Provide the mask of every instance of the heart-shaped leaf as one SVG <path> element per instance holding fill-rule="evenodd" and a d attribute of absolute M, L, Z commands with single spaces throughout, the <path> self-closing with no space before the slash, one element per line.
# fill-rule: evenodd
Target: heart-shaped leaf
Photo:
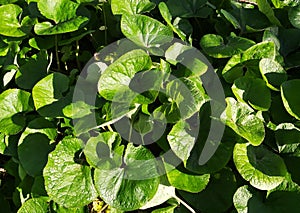
<path fill-rule="evenodd" d="M 281 86 L 281 95 L 283 102 L 285 108 L 289 114 L 293 116 L 297 119 L 300 120 L 300 101 L 298 92 L 300 88 L 300 80 L 298 79 L 294 79 L 296 80 L 291 80 L 284 82 Z"/>
<path fill-rule="evenodd" d="M 126 13 L 133 14 L 139 14 L 147 12 L 150 12 L 156 5 L 152 2 L 148 0 L 112 0 L 111 3 L 111 7 L 113 14 L 117 15 Z"/>

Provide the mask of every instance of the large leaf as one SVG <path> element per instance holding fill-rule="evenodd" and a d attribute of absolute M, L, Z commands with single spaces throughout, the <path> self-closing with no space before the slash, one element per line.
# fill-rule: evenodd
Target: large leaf
<path fill-rule="evenodd" d="M 63 100 L 64 96 L 63 93 L 67 91 L 69 87 L 69 81 L 68 77 L 60 73 L 53 73 L 41 79 L 34 87 L 33 86 L 32 93 L 34 104 L 36 109 L 41 115 L 46 116 L 50 116 L 54 117 L 59 116 L 63 116 L 62 110 L 64 106 Z"/>
<path fill-rule="evenodd" d="M 47 165 L 44 169 L 43 174 L 45 181 L 45 185 L 47 193 L 51 199 L 55 201 L 55 202 L 68 208 L 76 207 L 80 207 L 86 205 L 94 200 L 97 196 L 96 191 L 93 184 L 91 173 L 91 168 L 85 165 L 82 165 L 75 161 L 80 161 L 79 155 L 83 147 L 83 143 L 81 140 L 73 138 L 68 138 L 61 141 L 56 147 L 54 151 L 49 154 Z"/>
<path fill-rule="evenodd" d="M 275 130 L 275 137 L 279 152 L 284 153 L 292 153 L 296 150 L 300 143 L 300 129 L 291 123 L 283 123 L 279 125 L 278 125 Z"/>
<path fill-rule="evenodd" d="M 190 155 L 190 153 L 193 148 L 197 138 L 197 129 L 196 131 L 191 128 L 189 123 L 183 120 L 181 120 L 175 124 L 172 129 L 169 133 L 167 137 L 169 143 L 172 150 L 183 162 L 185 164 Z"/>
<path fill-rule="evenodd" d="M 238 134 L 247 140 L 253 145 L 256 146 L 260 145 L 263 141 L 265 136 L 265 131 L 263 122 L 254 114 L 254 110 L 246 104 L 244 103 L 238 102 L 234 99 L 230 97 L 226 99 L 227 105 L 226 109 L 221 116 L 221 118 L 226 124 L 228 126 L 231 128 Z"/>
<path fill-rule="evenodd" d="M 101 96 L 108 100 L 119 102 L 128 102 L 148 103 L 154 101 L 132 90 L 129 86 L 136 73 L 146 70 L 150 69 L 152 64 L 150 56 L 142 50 L 133 50 L 123 55 L 107 68 L 102 74 L 99 80 L 98 86 L 98 90 Z M 137 90 L 141 90 L 143 88 L 134 88 Z M 138 74 L 138 76 L 142 76 L 142 74 Z M 143 80 L 142 83 L 146 83 Z"/>
<path fill-rule="evenodd" d="M 4 5 L 0 6 L 0 18 L 1 16 L 0 23 L 0 34 L 6 36 L 17 37 L 21 37 L 25 36 L 28 30 L 26 30 L 26 21 L 29 21 L 28 16 L 26 19 L 25 18 L 23 23 L 20 23 L 18 17 L 22 11 L 22 8 L 17 5 L 13 4 L 6 4 L 8 5 Z"/>
<path fill-rule="evenodd" d="M 75 31 L 84 26 L 89 20 L 89 12 L 79 4 L 72 1 L 66 0 L 58 0 L 54 1 L 50 0 L 41 0 L 37 2 L 37 6 L 41 14 L 55 23 L 53 24 L 49 21 L 36 24 L 34 28 L 35 33 L 39 35 L 53 35 L 57 34 L 70 32 Z"/>
<path fill-rule="evenodd" d="M 185 171 L 181 171 L 178 169 L 174 169 L 168 172 L 167 171 L 167 176 L 169 183 L 177 189 L 193 193 L 197 193 L 205 189 L 208 183 L 210 178 L 210 174 L 199 175 L 191 174 L 190 174 Z M 168 164 L 165 164 L 166 168 L 168 168 Z"/>
<path fill-rule="evenodd" d="M 166 3 L 173 17 L 177 17 L 178 16 L 187 18 L 194 17 L 205 17 L 211 12 L 210 8 L 205 7 L 206 0 L 192 1 L 194 0 L 184 0 L 180 1 L 172 0 L 168 0 L 167 3 Z"/>
<path fill-rule="evenodd" d="M 96 169 L 95 172 L 94 177 L 96 188 L 103 200 L 111 206 L 124 211 L 134 210 L 140 208 L 154 196 L 157 190 L 159 183 L 159 179 L 156 166 L 155 159 L 149 150 L 141 146 L 135 147 L 129 142 L 125 151 L 124 160 L 124 165 L 119 165 L 115 168 L 110 170 L 104 169 Z"/>
<path fill-rule="evenodd" d="M 111 8 L 114 15 L 122 14 L 126 13 L 133 14 L 139 14 L 151 11 L 156 5 L 148 0 L 112 0 L 111 3 Z"/>
<path fill-rule="evenodd" d="M 57 135 L 57 131 L 53 123 L 43 118 L 37 118 L 29 123 L 27 128 L 23 132 L 19 140 L 18 147 L 18 156 L 21 164 L 28 175 L 35 176 L 42 175 L 42 171 L 46 164 L 48 158 L 48 154 L 53 150 L 54 146 L 49 143 L 54 142 Z"/>
<path fill-rule="evenodd" d="M 0 132 L 4 133 L 5 134 L 16 134 L 22 130 L 25 126 L 25 116 L 20 113 L 28 112 L 33 110 L 33 106 L 31 94 L 25 91 L 17 89 L 9 89 L 4 91 L 4 92 L 0 94 Z"/>
<path fill-rule="evenodd" d="M 235 147 L 233 155 L 234 162 L 238 171 L 245 180 L 249 181 L 251 185 L 261 190 L 268 190 L 273 189 L 279 185 L 284 179 L 286 174 L 287 174 L 287 170 L 285 165 L 283 159 L 279 156 L 270 151 L 263 146 L 254 147 L 254 146 L 245 143 L 241 144 L 237 143 Z"/>
<path fill-rule="evenodd" d="M 32 89 L 35 84 L 40 80 L 47 75 L 48 61 L 47 51 L 42 51 L 41 52 L 29 59 L 25 64 L 21 66 L 15 76 L 16 82 L 18 86 L 24 89 Z"/>
<path fill-rule="evenodd" d="M 225 45 L 224 40 L 221 36 L 213 34 L 207 34 L 201 38 L 200 44 L 203 50 L 210 56 L 217 58 L 226 58 L 242 52 L 246 50 L 252 46 L 255 45 L 255 42 L 245 38 L 236 36 L 234 34 L 228 37 L 227 38 L 227 42 Z"/>
<path fill-rule="evenodd" d="M 204 190 L 197 194 L 193 193 L 183 192 L 185 191 L 179 191 L 179 193 L 185 201 L 197 210 L 196 212 L 205 212 L 210 213 L 221 212 L 225 212 L 229 209 L 232 204 L 232 197 L 237 187 L 236 179 L 232 171 L 227 168 L 223 168 L 220 172 L 214 173 L 211 177 L 210 181 L 205 190 Z"/>
<path fill-rule="evenodd" d="M 266 111 L 270 108 L 271 104 L 271 92 L 262 79 L 254 78 L 242 77 L 234 81 L 234 85 L 232 86 L 232 90 L 238 101 L 246 103 L 249 103 L 253 108 L 257 110 Z"/>
<path fill-rule="evenodd" d="M 147 50 L 151 50 L 155 51 L 159 46 L 163 45 L 172 41 L 173 37 L 173 33 L 171 29 L 160 22 L 154 19 L 144 15 L 135 15 L 123 14 L 121 21 L 121 29 L 124 35 L 129 39 L 141 46 L 147 48 Z"/>
<path fill-rule="evenodd" d="M 300 101 L 298 92 L 300 88 L 300 80 L 298 79 L 294 79 L 296 80 L 291 80 L 284 82 L 281 86 L 281 95 L 285 108 L 289 114 L 300 120 Z"/>
<path fill-rule="evenodd" d="M 273 90 L 278 91 L 279 91 L 280 87 L 281 84 L 287 80 L 287 76 L 286 72 L 282 66 L 277 62 L 274 60 L 267 58 L 265 58 L 261 60 L 259 64 L 260 71 L 264 80 L 266 81 L 268 87 Z"/>

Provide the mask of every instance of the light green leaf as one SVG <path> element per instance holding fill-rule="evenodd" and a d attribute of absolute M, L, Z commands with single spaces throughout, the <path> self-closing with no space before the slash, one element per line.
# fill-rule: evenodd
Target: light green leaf
<path fill-rule="evenodd" d="M 190 153 L 193 148 L 197 138 L 197 133 L 190 127 L 189 123 L 183 120 L 181 120 L 175 124 L 169 133 L 167 137 L 167 139 L 172 150 L 183 162 L 185 164 L 190 155 Z"/>
<path fill-rule="evenodd" d="M 168 83 L 166 87 L 166 94 L 171 100 L 171 102 L 175 102 L 180 112 L 180 118 L 185 119 L 189 118 L 198 111 L 199 111 L 201 107 L 208 99 L 208 98 L 203 87 L 202 88 L 202 83 L 200 79 L 198 78 L 178 78 Z"/>
<path fill-rule="evenodd" d="M 227 42 L 225 45 L 224 40 L 221 36 L 212 34 L 208 34 L 204 36 L 200 39 L 200 44 L 205 53 L 215 58 L 225 58 L 233 56 L 233 55 L 241 53 L 249 48 L 254 45 L 255 45 L 255 42 L 245 38 L 236 36 L 234 34 L 228 37 L 227 38 Z"/>
<path fill-rule="evenodd" d="M 41 197 L 42 198 L 33 198 L 26 201 L 17 212 L 18 213 L 29 213 L 27 212 L 34 213 L 43 213 L 47 212 L 49 207 L 48 206 L 47 200 L 45 198 Z"/>
<path fill-rule="evenodd" d="M 128 101 L 137 103 L 148 103 L 153 101 L 142 95 L 132 90 L 129 86 L 131 81 L 138 72 L 150 69 L 152 62 L 150 56 L 142 50 L 133 50 L 123 55 L 107 68 L 102 74 L 99 80 L 98 86 L 98 90 L 101 96 L 108 100 L 119 102 L 127 103 Z M 140 73 L 139 76 L 143 74 Z"/>
<path fill-rule="evenodd" d="M 33 88 L 32 90 L 32 94 L 34 102 L 35 107 L 36 109 L 41 115 L 46 116 L 56 117 L 57 116 L 63 116 L 62 112 L 62 108 L 64 107 L 63 99 L 64 97 L 63 93 L 67 91 L 69 87 L 69 81 L 68 77 L 60 73 L 52 73 L 39 81 Z"/>
<path fill-rule="evenodd" d="M 156 51 L 160 46 L 165 44 L 171 42 L 173 38 L 173 33 L 171 29 L 155 19 L 148 16 L 140 15 L 135 15 L 123 14 L 121 21 L 121 28 L 122 32 L 127 38 L 131 40 L 135 43 L 142 47 L 144 47 L 151 51 L 151 50 Z"/>
<path fill-rule="evenodd" d="M 245 180 L 250 182 L 251 185 L 258 189 L 263 190 L 269 190 L 273 189 L 279 185 L 284 179 L 287 172 L 285 164 L 282 158 L 262 146 L 255 147 L 249 144 L 241 144 L 237 143 L 235 147 L 233 154 L 233 158 L 237 169 L 241 175 Z"/>
<path fill-rule="evenodd" d="M 92 110 L 97 108 L 88 104 L 83 101 L 78 101 L 74 103 L 72 103 L 63 108 L 63 112 L 64 116 L 74 119 L 81 118 L 88 115 L 92 113 L 91 109 Z"/>
<path fill-rule="evenodd" d="M 39 35 L 53 35 L 63 33 L 72 32 L 77 30 L 87 24 L 89 20 L 89 11 L 83 7 L 80 7 L 80 4 L 67 0 L 58 0 L 54 1 L 50 0 L 41 0 L 37 2 L 37 6 L 42 15 L 54 22 L 54 25 L 50 22 L 44 22 L 36 24 L 34 28 L 35 33 Z"/>
<path fill-rule="evenodd" d="M 295 152 L 298 147 L 300 143 L 300 129 L 295 126 L 294 124 L 290 123 L 282 123 L 277 126 L 275 130 L 275 137 L 278 148 L 280 153 L 287 153 L 291 152 L 291 153 Z"/>
<path fill-rule="evenodd" d="M 175 188 L 172 186 L 167 186 L 160 184 L 159 185 L 157 191 L 153 198 L 149 201 L 143 206 L 140 209 L 144 210 L 145 209 L 151 208 L 159 205 L 162 204 L 168 200 L 172 198 L 176 198 L 177 197 L 175 192 Z"/>
<path fill-rule="evenodd" d="M 155 3 L 152 2 L 148 0 L 113 0 L 111 1 L 111 5 L 112 13 L 115 15 L 120 15 L 128 13 L 129 14 L 142 14 L 140 13 L 150 12 L 156 6 Z"/>
<path fill-rule="evenodd" d="M 165 2 L 160 2 L 158 6 L 159 8 L 159 10 L 162 16 L 168 25 L 169 26 L 170 26 L 175 33 L 179 36 L 181 40 L 185 41 L 186 40 L 186 36 L 185 33 L 176 26 L 175 26 L 171 23 L 172 19 L 172 16 Z"/>
<path fill-rule="evenodd" d="M 135 147 L 129 142 L 125 151 L 124 160 L 124 164 L 110 170 L 100 169 L 95 169 L 94 179 L 97 190 L 104 201 L 113 207 L 124 211 L 128 211 L 138 209 L 147 203 L 155 194 L 158 188 L 159 182 L 159 176 L 157 172 L 157 168 L 154 157 L 150 151 L 141 146 Z"/>
<path fill-rule="evenodd" d="M 177 189 L 193 193 L 197 193 L 205 189 L 208 183 L 210 178 L 210 174 L 197 175 L 184 172 L 181 171 L 177 169 L 170 170 L 172 171 L 167 172 L 167 177 L 170 184 Z"/>
<path fill-rule="evenodd" d="M 284 82 L 281 86 L 281 95 L 283 102 L 284 106 L 288 113 L 297 119 L 300 120 L 300 101 L 298 92 L 300 89 L 300 80 L 298 79 L 293 79 L 295 80 L 291 80 Z"/>
<path fill-rule="evenodd" d="M 33 111 L 33 105 L 31 95 L 30 93 L 22 90 L 16 89 L 9 89 L 4 91 L 4 92 L 0 94 L 0 132 L 1 132 L 5 134 L 16 134 L 20 132 L 25 126 L 25 116 L 20 113 L 22 113 L 26 112 Z"/>
<path fill-rule="evenodd" d="M 241 77 L 234 81 L 234 85 L 232 86 L 232 90 L 238 101 L 246 103 L 249 103 L 253 108 L 257 110 L 266 111 L 270 108 L 271 104 L 271 92 L 262 79 L 255 78 Z"/>
<path fill-rule="evenodd" d="M 259 60 L 263 58 L 269 58 L 274 59 L 276 55 L 276 47 L 274 43 L 275 42 L 269 41 L 264 41 L 266 42 L 262 42 L 255 45 L 246 50 L 242 55 L 242 56 L 241 60 L 244 61 L 251 60 L 255 60 L 255 59 Z"/>
<path fill-rule="evenodd" d="M 49 154 L 48 161 L 46 167 L 44 168 L 43 175 L 45 179 L 45 187 L 48 194 L 51 199 L 57 203 L 65 207 L 70 208 L 80 207 L 88 204 L 94 200 L 97 196 L 96 191 L 94 187 L 92 178 L 91 173 L 91 168 L 87 166 L 79 164 L 75 160 L 81 161 L 75 158 L 81 157 L 79 153 L 83 147 L 83 143 L 81 140 L 73 138 L 68 138 L 61 141 L 56 147 L 54 151 Z"/>
<path fill-rule="evenodd" d="M 26 33 L 22 30 L 22 26 L 18 19 L 19 14 L 22 12 L 22 8 L 17 5 L 13 4 L 6 4 L 8 5 L 4 5 L 0 6 L 0 18 L 1 16 L 0 23 L 0 34 L 5 36 L 18 37 L 22 37 L 26 35 Z"/>
<path fill-rule="evenodd" d="M 261 60 L 259 64 L 260 71 L 264 80 L 266 81 L 268 87 L 273 90 L 278 91 L 280 90 L 280 85 L 287 80 L 287 76 L 286 72 L 282 66 L 277 62 L 274 60 L 267 58 L 265 58 Z"/>
<path fill-rule="evenodd" d="M 107 166 L 109 170 L 109 168 L 114 167 L 121 164 L 122 162 L 122 156 L 124 147 L 120 146 L 121 142 L 121 138 L 119 134 L 115 132 L 102 132 L 104 133 L 100 133 L 97 137 L 93 137 L 88 140 L 84 149 L 84 153 L 86 157 L 87 162 L 92 166 L 96 168 L 101 167 Z"/>
<path fill-rule="evenodd" d="M 265 130 L 263 122 L 254 114 L 254 110 L 246 104 L 244 103 L 238 102 L 234 99 L 230 97 L 226 98 L 227 106 L 225 110 L 222 114 L 221 117 L 222 121 L 226 123 L 226 125 L 233 129 L 235 132 L 247 140 L 253 145 L 256 146 L 260 145 L 263 141 L 265 136 Z"/>

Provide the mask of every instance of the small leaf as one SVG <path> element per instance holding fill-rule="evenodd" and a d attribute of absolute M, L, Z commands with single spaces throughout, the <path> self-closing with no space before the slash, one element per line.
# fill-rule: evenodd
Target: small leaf
<path fill-rule="evenodd" d="M 17 212 L 18 213 L 26 213 L 30 212 L 35 213 L 43 213 L 47 212 L 49 207 L 48 206 L 47 200 L 45 198 L 41 197 L 42 198 L 33 198 L 26 201 Z"/>
<path fill-rule="evenodd" d="M 299 29 L 300 29 L 300 5 L 298 5 L 298 6 L 290 8 L 289 11 L 288 16 L 290 21 L 293 26 Z"/>
<path fill-rule="evenodd" d="M 296 80 L 291 80 L 284 82 L 281 86 L 281 95 L 283 102 L 284 106 L 288 113 L 297 119 L 300 120 L 300 101 L 298 92 L 300 89 L 300 80 L 298 79 L 294 79 Z"/>
<path fill-rule="evenodd" d="M 256 146 L 260 145 L 263 141 L 265 136 L 265 131 L 263 122 L 254 114 L 254 110 L 244 103 L 238 102 L 234 99 L 230 97 L 226 98 L 227 106 L 225 110 L 221 116 L 222 121 L 226 123 L 226 125 L 233 129 L 235 132 L 247 140 L 253 145 Z"/>
<path fill-rule="evenodd" d="M 227 38 L 227 43 L 225 44 L 223 39 L 221 36 L 212 34 L 207 34 L 201 38 L 200 44 L 202 48 L 208 55 L 213 57 L 216 58 L 225 58 L 233 56 L 233 55 L 241 53 L 249 48 L 254 45 L 255 45 L 255 42 L 245 38 L 232 35 L 228 37 Z"/>
<path fill-rule="evenodd" d="M 20 132 L 25 126 L 25 117 L 21 114 L 19 113 L 23 113 L 33 111 L 33 106 L 32 101 L 31 94 L 25 91 L 17 89 L 9 89 L 4 91 L 4 92 L 0 94 L 0 131 L 5 134 L 16 134 Z"/>
<path fill-rule="evenodd" d="M 69 208 L 80 207 L 86 205 L 91 202 L 97 197 L 92 178 L 91 173 L 91 168 L 87 166 L 76 163 L 74 159 L 79 158 L 75 155 L 82 150 L 83 144 L 81 140 L 73 138 L 69 138 L 61 141 L 56 147 L 54 151 L 49 154 L 48 161 L 46 167 L 44 168 L 43 175 L 45 179 L 45 184 L 46 190 L 50 198 L 57 203 L 65 207 Z"/>
<path fill-rule="evenodd" d="M 286 174 L 287 174 L 287 170 L 283 160 L 281 157 L 268 150 L 262 146 L 256 147 L 249 144 L 241 144 L 237 143 L 235 147 L 233 154 L 233 158 L 237 169 L 241 175 L 245 180 L 250 182 L 251 185 L 258 189 L 263 190 L 269 190 L 273 189 L 279 185 L 284 179 Z"/>

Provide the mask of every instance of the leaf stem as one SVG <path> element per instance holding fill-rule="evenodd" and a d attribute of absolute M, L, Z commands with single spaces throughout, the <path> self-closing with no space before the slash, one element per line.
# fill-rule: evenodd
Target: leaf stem
<path fill-rule="evenodd" d="M 79 59 L 79 53 L 80 49 L 79 42 L 80 41 L 76 40 L 76 54 L 75 52 L 76 57 L 76 61 L 78 70 L 81 70 L 81 65 Z"/>
<path fill-rule="evenodd" d="M 190 211 L 190 212 L 195 213 L 197 212 L 185 202 L 181 199 L 179 197 L 175 196 L 175 200 L 176 199 Z"/>
<path fill-rule="evenodd" d="M 61 71 L 60 62 L 58 51 L 58 37 L 59 36 L 55 35 L 55 47 L 56 59 L 58 70 L 59 71 Z"/>

